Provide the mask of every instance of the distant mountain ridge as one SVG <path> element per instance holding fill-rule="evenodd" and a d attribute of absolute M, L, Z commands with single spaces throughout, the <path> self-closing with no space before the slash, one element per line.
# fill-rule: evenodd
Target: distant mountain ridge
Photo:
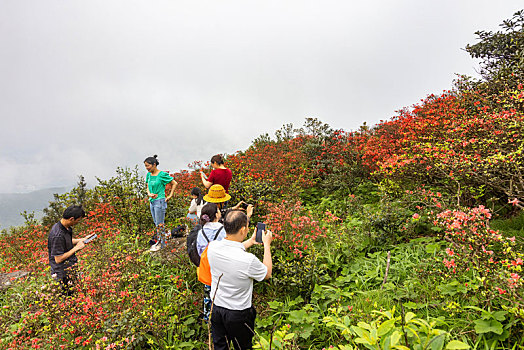
<path fill-rule="evenodd" d="M 34 212 L 37 219 L 40 219 L 43 215 L 43 209 L 47 207 L 50 201 L 54 199 L 54 194 L 57 193 L 61 194 L 66 192 L 71 189 L 67 187 L 54 187 L 39 190 L 27 193 L 0 193 L 0 229 L 5 229 L 11 226 L 18 226 L 24 224 L 24 218 L 20 215 L 23 211 Z"/>

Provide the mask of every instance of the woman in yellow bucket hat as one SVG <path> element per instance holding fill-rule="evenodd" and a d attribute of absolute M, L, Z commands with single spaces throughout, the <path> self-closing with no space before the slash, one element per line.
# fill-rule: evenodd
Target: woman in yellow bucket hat
<path fill-rule="evenodd" d="M 204 196 L 204 200 L 207 202 L 216 203 L 223 203 L 228 201 L 232 198 L 231 197 L 225 190 L 223 186 L 218 184 L 214 184 L 209 188 L 208 193 Z"/>
<path fill-rule="evenodd" d="M 208 323 L 211 307 L 211 281 L 210 268 L 207 259 L 207 246 L 212 239 L 218 241 L 224 239 L 226 233 L 223 229 L 222 221 L 229 210 L 239 210 L 244 202 L 240 201 L 237 205 L 231 208 L 223 208 L 224 204 L 231 199 L 231 196 L 227 193 L 222 185 L 216 184 L 210 187 L 208 193 L 202 198 L 208 203 L 203 206 L 201 220 L 202 229 L 198 232 L 197 243 L 198 254 L 206 258 L 200 260 L 201 264 L 197 269 L 198 280 L 204 284 L 203 311 L 203 320 Z M 247 216 L 250 218 L 253 212 L 253 205 L 250 204 L 245 206 Z M 204 228 L 209 229 L 204 233 Z M 203 238 L 206 234 L 206 239 Z"/>

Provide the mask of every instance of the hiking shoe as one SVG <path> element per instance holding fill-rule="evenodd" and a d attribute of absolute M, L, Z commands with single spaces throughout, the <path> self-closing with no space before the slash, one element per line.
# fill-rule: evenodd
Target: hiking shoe
<path fill-rule="evenodd" d="M 161 248 L 160 242 L 157 242 L 157 243 L 151 246 L 150 251 L 153 252 L 159 251 Z"/>

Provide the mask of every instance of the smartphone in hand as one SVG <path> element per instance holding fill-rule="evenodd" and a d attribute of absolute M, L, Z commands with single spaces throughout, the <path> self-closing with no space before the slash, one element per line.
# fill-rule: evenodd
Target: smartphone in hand
<path fill-rule="evenodd" d="M 261 222 L 258 222 L 256 228 L 257 226 L 255 241 L 258 243 L 262 243 L 262 232 L 266 230 L 266 224 Z"/>
<path fill-rule="evenodd" d="M 97 234 L 95 234 L 93 235 L 84 241 L 84 244 L 86 244 L 90 242 L 96 238 L 97 238 Z"/>

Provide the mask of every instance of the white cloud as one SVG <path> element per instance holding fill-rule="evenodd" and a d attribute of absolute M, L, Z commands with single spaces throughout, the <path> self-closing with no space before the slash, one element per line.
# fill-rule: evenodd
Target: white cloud
<path fill-rule="evenodd" d="M 3 50 L 0 59 L 0 161 L 7 165 L 0 173 L 0 192 L 20 191 L 74 183 L 80 173 L 93 181 L 95 175 L 107 179 L 118 166 L 134 166 L 151 154 L 158 154 L 162 169 L 178 170 L 194 160 L 207 160 L 215 153 L 232 152 L 246 148 L 255 137 L 266 132 L 271 133 L 285 123 L 302 124 L 305 117 L 315 116 L 337 128 L 354 129 L 366 120 L 370 124 L 391 117 L 397 109 L 413 104 L 426 95 L 450 88 L 455 73 L 474 74 L 475 63 L 461 48 L 475 40 L 474 32 L 479 29 L 496 30 L 499 23 L 519 9 L 520 1 L 495 2 L 483 0 L 424 2 L 414 0 L 353 2 L 345 1 L 197 1 L 56 1 L 34 2 L 1 0 L 0 41 Z"/>

